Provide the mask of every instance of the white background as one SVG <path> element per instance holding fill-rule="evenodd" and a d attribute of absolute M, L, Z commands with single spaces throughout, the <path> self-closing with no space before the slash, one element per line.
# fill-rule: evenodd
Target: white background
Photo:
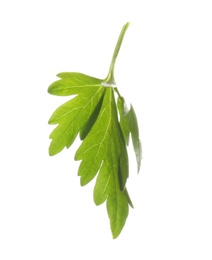
<path fill-rule="evenodd" d="M 180 0 L 176 1 L 155 0 L 141 1 L 130 0 L 84 1 L 53 1 L 4 1 L 0 2 L 0 116 L 1 120 L 0 137 L 0 259 L 44 260 L 91 259 L 141 259 L 146 260 L 165 259 L 212 259 L 212 101 L 212 10 L 211 1 Z M 74 161 L 73 157 L 79 143 L 75 143 L 72 148 L 52 157 L 48 156 L 49 135 L 53 128 L 47 124 L 49 117 L 57 107 L 65 101 L 65 97 L 50 96 L 47 92 L 48 86 L 57 79 L 56 74 L 63 71 L 76 71 L 100 78 L 106 77 L 115 44 L 122 26 L 129 21 L 130 23 L 116 64 L 115 77 L 120 91 L 130 104 L 131 101 L 137 113 L 143 149 L 143 157 L 141 171 L 137 176 L 134 156 L 130 156 L 130 175 L 128 187 L 135 209 L 131 210 L 126 224 L 120 236 L 114 241 L 111 236 L 105 204 L 96 208 L 93 202 L 92 193 L 94 182 L 82 188 L 77 175 L 78 162 Z"/>

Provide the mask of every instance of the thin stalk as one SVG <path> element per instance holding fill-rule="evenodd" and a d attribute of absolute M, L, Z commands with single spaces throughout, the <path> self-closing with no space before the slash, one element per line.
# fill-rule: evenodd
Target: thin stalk
<path fill-rule="evenodd" d="M 129 23 L 126 23 L 123 27 L 121 31 L 115 48 L 112 58 L 108 74 L 106 78 L 102 84 L 104 86 L 108 86 L 115 87 L 116 85 L 114 75 L 114 70 L 116 59 L 118 55 L 123 39 L 126 31 L 129 25 Z"/>

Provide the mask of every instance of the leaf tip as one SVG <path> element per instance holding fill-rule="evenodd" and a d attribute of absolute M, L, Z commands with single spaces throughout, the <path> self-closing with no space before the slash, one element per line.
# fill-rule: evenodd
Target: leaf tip
<path fill-rule="evenodd" d="M 115 239 L 120 235 L 118 234 L 112 234 L 112 238 Z"/>
<path fill-rule="evenodd" d="M 54 156 L 55 154 L 50 148 L 49 150 L 48 153 L 49 151 L 49 156 Z"/>
<path fill-rule="evenodd" d="M 53 148 L 51 144 L 50 144 L 49 148 L 48 152 L 49 150 L 49 155 L 52 156 L 56 155 L 58 152 L 54 147 Z"/>
<path fill-rule="evenodd" d="M 118 238 L 121 233 L 122 229 L 120 230 L 112 230 L 111 228 L 112 236 L 113 240 L 114 239 Z"/>
<path fill-rule="evenodd" d="M 48 93 L 51 94 L 51 85 L 50 85 L 47 90 Z"/>

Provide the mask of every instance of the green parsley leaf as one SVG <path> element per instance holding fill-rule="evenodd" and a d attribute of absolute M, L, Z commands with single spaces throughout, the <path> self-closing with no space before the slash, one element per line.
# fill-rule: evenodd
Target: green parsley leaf
<path fill-rule="evenodd" d="M 61 106 L 54 112 L 49 121 L 49 124 L 58 124 L 58 125 L 51 134 L 50 137 L 52 141 L 49 148 L 49 154 L 54 155 L 62 151 L 64 147 L 69 148 L 75 139 L 80 130 L 81 134 L 84 138 L 85 133 L 86 125 L 90 123 L 90 118 L 101 99 L 105 89 L 101 85 L 101 80 L 93 78 L 83 74 L 77 73 L 61 73 L 57 75 L 62 78 L 49 86 L 48 92 L 51 94 L 63 96 L 66 95 L 70 95 L 79 94 L 75 97 Z"/>
<path fill-rule="evenodd" d="M 127 23 L 123 28 L 119 37 L 114 53 L 108 75 L 105 80 L 92 77 L 81 73 L 71 72 L 65 72 L 57 75 L 60 79 L 51 84 L 48 89 L 48 92 L 53 95 L 64 96 L 74 95 L 72 99 L 57 108 L 49 120 L 49 124 L 55 124 L 57 125 L 50 135 L 51 143 L 49 149 L 49 154 L 54 155 L 71 146 L 78 134 L 82 142 L 75 155 L 75 160 L 81 161 L 78 171 L 80 178 L 80 182 L 83 187 L 96 177 L 96 181 L 93 194 L 95 204 L 100 205 L 106 201 L 107 209 L 113 238 L 117 238 L 125 225 L 129 210 L 129 204 L 132 208 L 133 206 L 126 187 L 127 179 L 129 175 L 129 168 L 127 148 L 131 134 L 139 172 L 141 159 L 141 145 L 139 137 L 139 131 L 136 116 L 133 107 L 127 108 L 124 99 L 120 94 L 117 89 L 114 77 L 114 65 L 125 33 L 130 23 Z"/>
<path fill-rule="evenodd" d="M 137 170 L 139 173 L 141 161 L 142 155 L 141 143 L 139 137 L 139 131 L 138 124 L 135 112 L 131 104 L 130 111 L 127 107 L 124 98 L 120 96 L 118 99 L 118 103 L 117 105 L 119 110 L 120 116 L 120 124 L 127 146 L 129 143 L 129 134 L 131 133 L 132 140 L 137 162 Z"/>

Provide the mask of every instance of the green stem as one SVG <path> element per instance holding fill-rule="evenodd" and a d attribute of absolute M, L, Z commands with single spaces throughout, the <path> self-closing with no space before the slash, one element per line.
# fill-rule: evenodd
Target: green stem
<path fill-rule="evenodd" d="M 115 87 L 116 85 L 114 77 L 114 72 L 115 62 L 119 52 L 124 36 L 127 29 L 129 25 L 129 23 L 126 23 L 123 27 L 121 31 L 115 48 L 112 59 L 109 70 L 108 74 L 106 78 L 102 84 L 104 86 L 110 86 Z"/>

